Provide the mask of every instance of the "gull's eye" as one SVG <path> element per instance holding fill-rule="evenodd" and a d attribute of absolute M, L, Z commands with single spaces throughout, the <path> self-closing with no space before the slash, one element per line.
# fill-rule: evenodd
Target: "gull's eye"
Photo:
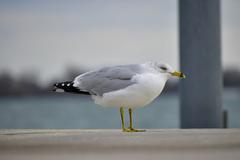
<path fill-rule="evenodd" d="M 164 66 L 161 66 L 160 68 L 165 71 L 168 69 Z"/>

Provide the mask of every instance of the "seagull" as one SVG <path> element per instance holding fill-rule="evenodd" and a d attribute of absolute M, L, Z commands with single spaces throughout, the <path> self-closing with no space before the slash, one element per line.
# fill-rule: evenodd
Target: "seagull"
<path fill-rule="evenodd" d="M 134 109 L 148 105 L 150 103 L 161 94 L 166 82 L 170 77 L 174 76 L 182 78 L 185 78 L 185 75 L 181 72 L 175 71 L 170 65 L 151 61 L 141 64 L 135 64 L 121 65 L 110 67 L 106 67 L 99 69 L 87 72 L 78 76 L 72 81 L 68 81 L 54 84 L 53 90 L 57 92 L 66 92 L 91 95 L 91 96 L 95 103 L 101 106 L 108 107 L 117 107 L 120 109 L 120 113 L 122 128 L 122 132 L 142 132 L 146 130 L 134 129 L 133 126 L 133 117 L 132 119 L 133 109 Z M 125 128 L 124 115 L 124 109 L 127 108 L 129 113 L 129 127 Z"/>

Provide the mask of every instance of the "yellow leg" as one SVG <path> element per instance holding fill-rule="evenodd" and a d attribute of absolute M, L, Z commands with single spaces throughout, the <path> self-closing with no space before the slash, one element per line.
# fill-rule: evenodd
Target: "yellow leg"
<path fill-rule="evenodd" d="M 124 118 L 124 108 L 122 107 L 120 107 L 120 112 L 122 125 L 122 131 L 125 132 L 130 132 L 130 130 L 126 128 L 125 129 Z"/>
<path fill-rule="evenodd" d="M 133 128 L 133 124 L 132 115 L 133 110 L 132 112 L 132 108 L 129 108 L 129 117 L 130 121 L 129 124 L 129 128 L 127 128 L 131 131 L 129 132 L 145 132 L 145 130 L 138 130 Z"/>
<path fill-rule="evenodd" d="M 129 108 L 129 121 L 130 119 L 129 126 L 130 124 L 129 128 L 132 129 L 133 128 L 132 115 L 132 110 L 133 109 Z"/>

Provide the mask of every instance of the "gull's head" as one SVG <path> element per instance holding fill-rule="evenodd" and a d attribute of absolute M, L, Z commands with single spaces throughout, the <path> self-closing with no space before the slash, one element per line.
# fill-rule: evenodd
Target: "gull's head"
<path fill-rule="evenodd" d="M 170 65 L 161 63 L 152 63 L 152 66 L 153 64 L 155 70 L 163 75 L 164 75 L 168 78 L 172 76 L 175 76 L 181 78 L 185 78 L 186 76 L 181 72 L 174 70 Z"/>

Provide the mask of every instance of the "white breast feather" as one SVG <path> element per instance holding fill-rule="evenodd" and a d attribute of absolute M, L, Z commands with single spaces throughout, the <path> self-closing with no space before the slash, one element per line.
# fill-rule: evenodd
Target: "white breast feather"
<path fill-rule="evenodd" d="M 120 90 L 106 93 L 101 97 L 99 96 L 92 96 L 95 101 L 95 103 L 101 105 L 101 106 L 112 107 L 133 107 L 131 108 L 141 107 L 145 106 L 154 100 L 162 91 L 165 85 L 167 78 L 162 77 L 158 75 L 150 73 L 145 73 L 147 74 L 143 74 L 134 76 L 132 80 L 137 83 L 135 84 Z"/>

